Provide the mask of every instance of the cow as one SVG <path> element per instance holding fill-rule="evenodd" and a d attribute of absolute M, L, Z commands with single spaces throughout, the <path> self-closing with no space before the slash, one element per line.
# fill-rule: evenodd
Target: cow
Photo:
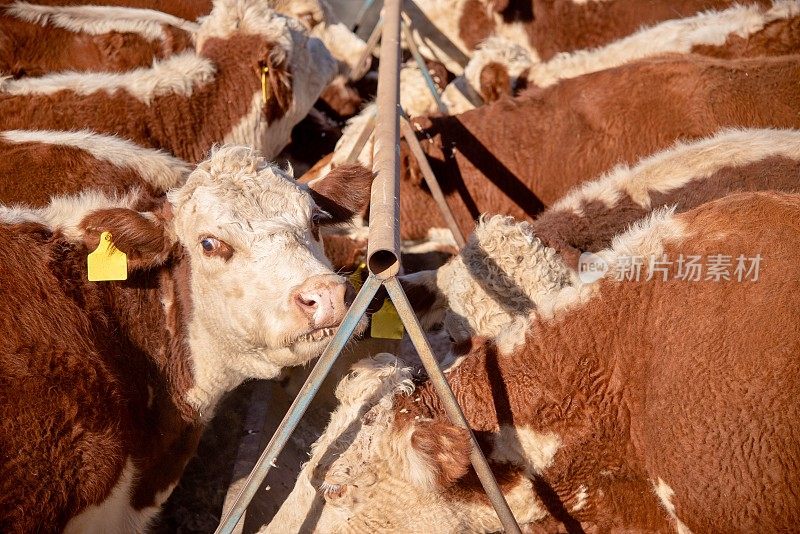
<path fill-rule="evenodd" d="M 110 6 L 156 10 L 189 21 L 194 21 L 209 14 L 212 10 L 214 0 L 31 0 L 36 5 L 60 7 L 65 6 Z M 0 0 L 0 5 L 12 4 L 18 0 Z"/>
<path fill-rule="evenodd" d="M 0 318 L 0 438 L 4 453 L 0 459 L 0 531 L 142 532 L 171 491 L 221 397 L 248 377 L 274 378 L 283 367 L 305 363 L 323 351 L 354 295 L 348 281 L 331 270 L 317 239 L 319 226 L 344 221 L 367 202 L 371 173 L 342 169 L 312 189 L 296 182 L 288 173 L 262 159 L 249 147 L 223 146 L 195 168 L 184 184 L 157 200 L 133 190 L 118 198 L 88 189 L 76 196 L 55 197 L 43 208 L 0 207 L 0 240 L 4 249 L 0 278 L 3 289 Z M 88 282 L 87 255 L 96 248 L 107 231 L 113 248 L 127 255 L 126 281 Z"/>
<path fill-rule="evenodd" d="M 190 172 L 189 164 L 160 151 L 140 147 L 124 139 L 83 131 L 74 132 L 27 130 L 0 131 L 0 205 L 20 204 L 30 207 L 42 207 L 48 204 L 52 196 L 76 195 L 85 190 L 99 191 L 109 196 L 123 196 L 135 189 L 148 196 L 162 196 L 170 189 L 181 186 Z"/>
<path fill-rule="evenodd" d="M 611 246 L 615 237 L 656 210 L 668 207 L 679 213 L 733 193 L 771 190 L 795 193 L 800 186 L 800 130 L 724 130 L 711 137 L 688 143 L 678 142 L 667 150 L 645 158 L 632 167 L 621 165 L 597 179 L 577 187 L 531 222 L 517 223 L 513 218 L 497 216 L 485 219 L 461 253 L 442 268 L 404 276 L 402 281 L 425 327 L 431 329 L 443 326 L 451 340 L 458 342 L 477 336 L 493 339 L 500 336 L 499 347 L 513 346 L 521 340 L 508 335 L 510 324 L 528 323 L 531 313 L 542 314 L 558 293 L 588 274 L 593 255 Z M 478 278 L 487 279 L 484 264 L 489 254 L 495 269 L 504 274 L 488 284 L 474 284 L 469 277 L 456 273 L 475 272 Z M 520 256 L 494 253 L 508 248 L 508 243 L 520 243 L 533 252 Z M 470 294 L 470 298 L 448 302 L 445 295 Z M 481 308 L 462 307 L 462 303 L 481 300 Z"/>
<path fill-rule="evenodd" d="M 22 2 L 16 2 L 0 12 L 0 73 L 18 78 L 25 76 L 38 76 L 54 71 L 126 71 L 134 68 L 151 66 L 154 59 L 161 59 L 194 48 L 193 37 L 196 25 L 156 11 L 113 7 L 67 7 L 55 9 Z"/>
<path fill-rule="evenodd" d="M 798 55 L 750 59 L 724 60 L 693 55 L 650 58 L 568 80 L 544 89 L 532 88 L 515 99 L 505 99 L 456 116 L 415 118 L 413 122 L 423 149 L 443 189 L 448 202 L 464 234 L 473 227 L 474 221 L 482 212 L 506 213 L 520 219 L 534 217 L 576 185 L 610 170 L 615 164 L 632 164 L 643 157 L 665 149 L 679 139 L 690 140 L 708 136 L 725 127 L 777 128 L 800 128 L 800 98 L 794 89 L 800 78 Z M 434 228 L 447 227 L 423 183 L 420 171 L 405 142 L 401 142 L 401 236 L 406 239 L 422 239 Z"/>
<path fill-rule="evenodd" d="M 800 215 L 800 195 L 761 192 L 732 194 L 679 214 L 661 209 L 614 239 L 612 246 L 598 255 L 608 268 L 602 278 L 565 289 L 546 315 L 533 314 L 527 324 L 513 325 L 526 341 L 507 352 L 486 338 L 473 338 L 456 346 L 447 377 L 518 521 L 534 528 L 553 519 L 571 531 L 605 532 L 611 530 L 650 532 L 789 531 L 800 521 L 800 499 L 794 489 L 800 481 L 800 438 L 795 423 L 800 411 L 796 391 L 800 374 L 797 292 L 800 276 L 795 256 L 800 237 L 795 221 Z M 264 532 L 295 530 L 327 532 L 393 531 L 492 532 L 502 528 L 469 466 L 469 442 L 465 432 L 448 421 L 442 404 L 427 379 L 420 380 L 404 362 L 385 354 L 360 363 L 336 390 L 340 403 L 290 496 Z M 696 278 L 680 260 L 698 255 L 708 266 Z M 489 254 L 525 254 L 525 242 L 513 241 Z M 628 277 L 630 258 L 645 258 L 640 277 Z M 467 292 L 447 296 L 468 301 L 478 309 L 483 303 Z M 484 275 L 497 276 L 487 262 Z"/>
<path fill-rule="evenodd" d="M 304 117 L 334 73 L 335 63 L 319 40 L 308 36 L 297 21 L 277 14 L 257 0 L 217 0 L 211 14 L 204 18 L 196 37 L 198 51 L 179 54 L 158 62 L 148 69 L 137 69 L 123 73 L 72 73 L 52 74 L 38 78 L 0 81 L 0 115 L 5 129 L 40 129 L 57 130 L 90 129 L 100 133 L 117 134 L 143 146 L 167 150 L 180 159 L 195 163 L 203 159 L 213 144 L 228 143 L 246 144 L 261 150 L 266 157 L 274 157 L 289 141 L 291 128 Z"/>
<path fill-rule="evenodd" d="M 707 10 L 729 8 L 737 3 L 726 0 L 659 0 L 648 2 L 644 5 L 639 0 L 590 0 L 586 1 L 562 0 L 418 0 L 406 7 L 421 45 L 420 52 L 428 58 L 443 62 L 453 73 L 460 74 L 469 57 L 479 44 L 492 36 L 502 36 L 527 48 L 534 62 L 547 61 L 561 53 L 603 46 L 633 33 L 643 27 L 667 20 L 685 18 Z M 747 4 L 771 5 L 771 0 L 756 0 Z"/>

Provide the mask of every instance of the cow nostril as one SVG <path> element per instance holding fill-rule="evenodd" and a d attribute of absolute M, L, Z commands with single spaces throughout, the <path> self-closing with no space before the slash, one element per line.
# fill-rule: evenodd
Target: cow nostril
<path fill-rule="evenodd" d="M 297 303 L 303 308 L 315 309 L 318 304 L 318 299 L 313 296 L 298 294 L 296 298 Z"/>

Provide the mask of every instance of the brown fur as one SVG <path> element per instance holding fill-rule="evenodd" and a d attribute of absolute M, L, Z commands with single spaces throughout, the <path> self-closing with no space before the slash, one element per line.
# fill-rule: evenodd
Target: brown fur
<path fill-rule="evenodd" d="M 481 70 L 479 84 L 479 91 L 484 103 L 490 103 L 499 100 L 502 96 L 512 94 L 512 87 L 511 80 L 506 67 L 496 62 L 490 62 Z"/>
<path fill-rule="evenodd" d="M 175 94 L 154 97 L 150 106 L 120 90 L 110 94 L 102 91 L 87 97 L 68 91 L 62 91 L 49 95 L 0 95 L 0 120 L 6 128 L 69 130 L 84 128 L 103 133 L 116 134 L 144 146 L 166 149 L 182 159 L 193 162 L 199 162 L 215 143 L 221 143 L 225 135 L 249 111 L 253 95 L 260 91 L 260 66 L 268 63 L 271 89 L 264 117 L 268 123 L 284 116 L 292 99 L 290 76 L 287 64 L 275 64 L 270 52 L 275 45 L 258 36 L 234 35 L 227 39 L 211 38 L 205 44 L 201 53 L 214 62 L 218 72 L 213 82 L 196 88 L 190 98 Z"/>
<path fill-rule="evenodd" d="M 316 182 L 311 192 L 312 196 L 319 207 L 338 221 L 348 221 L 367 207 L 369 202 L 370 190 L 374 173 L 358 164 L 343 164 L 335 167 L 323 178 Z"/>
<path fill-rule="evenodd" d="M 169 26 L 163 26 L 168 39 L 152 41 L 134 33 L 114 32 L 98 35 L 75 32 L 52 26 L 44 26 L 0 14 L 0 75 L 10 75 L 16 78 L 27 76 L 39 76 L 55 71 L 125 71 L 141 67 L 149 67 L 154 60 L 165 58 L 193 47 L 190 36 L 186 31 Z"/>
<path fill-rule="evenodd" d="M 319 98 L 324 104 L 327 111 L 332 113 L 339 120 L 344 120 L 356 114 L 360 110 L 363 100 L 356 89 L 344 76 L 337 76 L 323 91 Z"/>
<path fill-rule="evenodd" d="M 800 196 L 773 193 L 735 194 L 677 216 L 690 233 L 683 242 L 665 246 L 670 259 L 682 254 L 763 255 L 759 281 L 688 282 L 672 279 L 635 282 L 600 281 L 599 295 L 554 320 L 534 320 L 526 346 L 502 356 L 490 342 L 475 340 L 461 364 L 450 371 L 448 379 L 470 423 L 479 434 L 496 433 L 502 423 L 559 435 L 562 444 L 551 465 L 536 479 L 537 496 L 551 492 L 566 510 L 581 484 L 589 490 L 585 508 L 569 512 L 569 521 L 595 523 L 601 531 L 615 529 L 669 532 L 675 529 L 654 493 L 652 484 L 660 478 L 676 492 L 672 499 L 678 517 L 692 532 L 791 531 L 800 520 L 800 505 L 795 489 L 800 482 L 800 441 L 796 421 L 800 408 L 796 394 L 800 372 L 798 329 L 800 278 L 795 252 L 800 246 Z M 411 398 L 396 397 L 396 416 L 443 417 L 444 409 L 430 384 L 423 384 Z M 472 494 L 453 493 L 451 497 L 486 500 L 478 490 Z"/>
<path fill-rule="evenodd" d="M 732 58 L 755 57 L 768 55 L 773 56 L 789 54 L 797 54 L 800 50 L 800 15 L 791 18 L 775 21 L 768 24 L 761 30 L 745 38 L 735 35 L 729 36 L 725 44 L 720 46 L 700 45 L 693 47 L 692 52 L 720 58 Z"/>
<path fill-rule="evenodd" d="M 594 1 L 578 4 L 570 0 L 512 0 L 496 4 L 505 24 L 520 23 L 524 24 L 530 45 L 537 50 L 542 60 L 548 60 L 558 53 L 601 46 L 633 33 L 643 26 L 648 26 L 665 20 L 684 18 L 705 10 L 724 9 L 737 2 L 727 0 L 659 0 L 643 2 L 639 0 L 612 0 Z M 470 0 L 459 15 L 460 37 L 471 50 L 495 31 L 495 21 L 489 17 L 487 6 L 479 0 Z M 755 0 L 747 3 L 772 4 L 766 0 Z"/>
<path fill-rule="evenodd" d="M 203 426 L 201 416 L 184 399 L 192 383 L 186 328 L 192 312 L 190 288 L 191 267 L 182 247 L 166 235 L 163 223 L 170 217 L 170 207 L 160 199 L 143 198 L 136 208 L 150 210 L 147 217 L 133 210 L 111 209 L 92 212 L 80 223 L 86 234 L 85 243 L 74 244 L 36 224 L 0 225 L 0 285 L 3 295 L 0 306 L 0 442 L 4 454 L 0 455 L 0 532 L 61 532 L 69 519 L 88 506 L 105 501 L 118 479 L 127 458 L 140 470 L 129 499 L 136 510 L 155 505 L 155 496 L 176 482 L 197 445 Z M 128 255 L 128 280 L 119 282 L 87 282 L 86 256 L 96 245 L 100 231 L 111 230 L 115 245 Z M 331 183 L 326 184 L 330 203 L 337 203 L 333 194 L 344 189 Z M 173 302 L 167 311 L 161 301 Z M 150 389 L 154 400 L 148 403 Z"/>
<path fill-rule="evenodd" d="M 457 116 L 417 118 L 418 136 L 462 230 L 470 230 L 481 212 L 505 213 L 520 218 L 533 217 L 577 184 L 594 178 L 619 163 L 633 164 L 640 158 L 669 147 L 676 139 L 694 139 L 707 136 L 726 126 L 800 128 L 800 97 L 795 89 L 800 80 L 800 63 L 797 56 L 726 61 L 696 56 L 672 56 L 650 59 L 565 81 L 547 89 L 532 89 L 514 99 L 506 99 Z M 425 237 L 430 227 L 446 227 L 405 145 L 401 142 L 401 236 L 414 240 Z"/>
<path fill-rule="evenodd" d="M 705 203 L 723 197 L 732 193 L 769 190 L 791 192 L 800 192 L 800 161 L 780 156 L 772 156 L 751 164 L 724 167 L 707 178 L 695 180 L 680 188 L 664 193 L 655 191 L 650 194 L 651 205 L 644 208 L 626 196 L 610 210 L 601 202 L 581 203 L 582 217 L 570 210 L 549 209 L 544 212 L 532 223 L 533 231 L 546 245 L 556 249 L 569 265 L 576 269 L 579 255 L 585 251 L 596 252 L 610 246 L 614 236 L 620 233 L 655 209 L 665 206 L 674 206 L 677 213 L 687 211 Z"/>
<path fill-rule="evenodd" d="M 43 5 L 103 5 L 136 8 L 151 9 L 170 14 L 188 20 L 195 20 L 210 13 L 212 8 L 212 0 L 28 0 L 32 3 Z M 10 4 L 13 0 L 0 0 L 0 5 Z"/>
<path fill-rule="evenodd" d="M 75 194 L 83 190 L 92 189 L 100 190 L 110 195 L 121 195 L 135 188 L 150 194 L 161 194 L 165 191 L 155 191 L 134 169 L 122 168 L 96 158 L 84 150 L 74 147 L 41 143 L 10 143 L 0 140 L 0 204 L 24 204 L 38 207 L 47 204 L 53 195 Z"/>
<path fill-rule="evenodd" d="M 162 491 L 177 480 L 199 437 L 201 426 L 198 418 L 183 402 L 180 395 L 191 383 L 181 321 L 172 340 L 160 300 L 161 286 L 167 284 L 179 300 L 188 294 L 188 281 L 170 273 L 170 269 L 132 271 L 127 282 L 91 283 L 86 280 L 86 247 L 70 245 L 39 227 L 2 226 L 0 236 L 5 252 L 2 261 L 3 309 L 0 320 L 4 341 L 1 352 L 0 433 L 5 451 L 14 451 L 14 456 L 4 458 L 0 467 L 0 530 L 6 532 L 61 531 L 69 518 L 88 505 L 101 502 L 113 488 L 127 457 L 131 457 L 142 472 L 130 498 L 137 509 L 152 505 L 157 491 Z M 147 407 L 148 385 L 154 392 L 153 404 Z"/>

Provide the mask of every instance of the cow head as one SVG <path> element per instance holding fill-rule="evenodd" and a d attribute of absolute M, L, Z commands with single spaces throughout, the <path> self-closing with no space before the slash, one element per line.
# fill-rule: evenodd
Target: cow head
<path fill-rule="evenodd" d="M 252 68 L 252 79 L 243 81 L 242 91 L 253 91 L 251 109 L 248 119 L 227 135 L 226 142 L 257 146 L 267 157 L 274 157 L 289 141 L 292 127 L 305 117 L 324 88 L 334 76 L 337 66 L 333 58 L 319 39 L 310 37 L 306 28 L 296 19 L 279 14 L 269 7 L 269 3 L 258 0 L 215 0 L 212 12 L 202 19 L 196 38 L 197 50 L 204 51 L 208 47 L 220 47 L 228 51 L 230 44 L 225 41 L 235 35 L 254 36 L 259 39 L 250 42 L 241 60 Z"/>
<path fill-rule="evenodd" d="M 465 68 L 464 75 L 469 83 L 481 96 L 486 104 L 497 100 L 503 96 L 512 96 L 516 94 L 527 86 L 527 77 L 533 65 L 530 53 L 523 47 L 503 37 L 494 36 L 487 39 L 481 43 Z"/>
<path fill-rule="evenodd" d="M 482 217 L 461 253 L 436 271 L 425 271 L 402 277 L 401 281 L 424 326 L 430 328 L 442 323 L 455 342 L 465 341 L 474 336 L 498 338 L 498 345 L 504 350 L 511 348 L 523 337 L 532 313 L 548 314 L 564 290 L 576 284 L 576 275 L 553 249 L 547 247 L 535 236 L 529 223 L 516 221 L 509 216 Z"/>
<path fill-rule="evenodd" d="M 169 191 L 166 205 L 156 212 L 140 213 L 127 209 L 102 210 L 88 215 L 81 226 L 95 243 L 100 232 L 110 230 L 116 246 L 129 255 L 129 269 L 152 269 L 177 256 L 181 265 L 188 265 L 187 289 L 192 309 L 187 329 L 196 383 L 206 380 L 231 386 L 248 377 L 274 377 L 283 366 L 302 364 L 321 353 L 343 318 L 354 293 L 347 280 L 332 271 L 319 240 L 319 226 L 347 221 L 368 202 L 372 173 L 359 166 L 340 166 L 312 188 L 296 182 L 289 174 L 264 160 L 247 147 L 222 147 L 197 166 L 182 187 Z"/>

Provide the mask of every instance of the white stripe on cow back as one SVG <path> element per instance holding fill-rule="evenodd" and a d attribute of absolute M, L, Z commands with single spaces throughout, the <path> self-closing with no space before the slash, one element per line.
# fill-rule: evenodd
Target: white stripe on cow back
<path fill-rule="evenodd" d="M 139 189 L 134 189 L 124 195 L 120 196 L 111 195 L 95 190 L 86 190 L 74 195 L 53 196 L 48 205 L 41 208 L 33 208 L 21 206 L 6 206 L 0 205 L 0 223 L 7 224 L 35 223 L 40 224 L 52 231 L 60 231 L 69 242 L 82 242 L 84 234 L 78 226 L 84 217 L 95 210 L 114 208 L 122 208 L 133 209 L 140 197 Z"/>
<path fill-rule="evenodd" d="M 653 482 L 654 491 L 664 509 L 665 509 L 669 516 L 674 522 L 677 534 L 691 534 L 692 531 L 678 518 L 672 498 L 674 497 L 674 490 L 665 482 L 659 477 L 656 482 Z"/>
<path fill-rule="evenodd" d="M 559 80 L 571 78 L 621 65 L 634 60 L 666 53 L 689 53 L 694 46 L 701 45 L 722 46 L 729 36 L 735 35 L 744 38 L 762 29 L 771 22 L 797 16 L 800 12 L 800 0 L 776 0 L 772 8 L 764 9 L 757 5 L 737 5 L 722 11 L 709 11 L 685 18 L 669 20 L 642 30 L 602 47 L 560 54 L 546 62 L 534 65 L 530 72 L 529 80 L 538 86 L 545 87 L 554 84 Z"/>
<path fill-rule="evenodd" d="M 163 40 L 167 37 L 163 26 L 172 26 L 193 34 L 199 28 L 198 24 L 155 10 L 123 7 L 82 5 L 78 6 L 37 5 L 26 2 L 17 1 L 7 7 L 5 12 L 9 15 L 25 21 L 45 26 L 49 25 L 70 31 L 97 35 L 113 32 L 123 32 L 137 34 L 149 40 Z"/>
<path fill-rule="evenodd" d="M 164 191 L 181 185 L 190 171 L 189 164 L 163 151 L 142 147 L 128 140 L 113 136 L 99 134 L 87 130 L 75 131 L 23 130 L 9 130 L 0 132 L 0 138 L 10 143 L 38 143 L 73 147 L 87 152 L 97 159 L 106 161 L 118 167 L 130 168 L 136 172 L 157 190 Z"/>
<path fill-rule="evenodd" d="M 692 143 L 677 142 L 671 148 L 643 159 L 634 166 L 620 165 L 598 179 L 580 186 L 552 205 L 551 210 L 569 210 L 583 216 L 583 205 L 594 202 L 602 202 L 607 208 L 613 208 L 626 195 L 642 207 L 650 207 L 650 194 L 654 192 L 665 193 L 684 186 L 690 182 L 704 179 L 725 167 L 742 166 L 774 156 L 784 156 L 795 160 L 800 159 L 800 131 L 780 129 L 726 129 L 713 136 Z"/>
<path fill-rule="evenodd" d="M 48 75 L 40 77 L 0 81 L 0 93 L 11 95 L 48 95 L 61 91 L 71 91 L 80 95 L 90 95 L 103 91 L 109 94 L 121 89 L 147 105 L 156 97 L 172 94 L 190 97 L 196 87 L 213 82 L 217 67 L 208 59 L 200 56 L 193 52 L 186 52 L 161 61 L 155 61 L 152 67 L 135 69 L 122 73 L 93 72 L 89 73 L 67 72 Z"/>

